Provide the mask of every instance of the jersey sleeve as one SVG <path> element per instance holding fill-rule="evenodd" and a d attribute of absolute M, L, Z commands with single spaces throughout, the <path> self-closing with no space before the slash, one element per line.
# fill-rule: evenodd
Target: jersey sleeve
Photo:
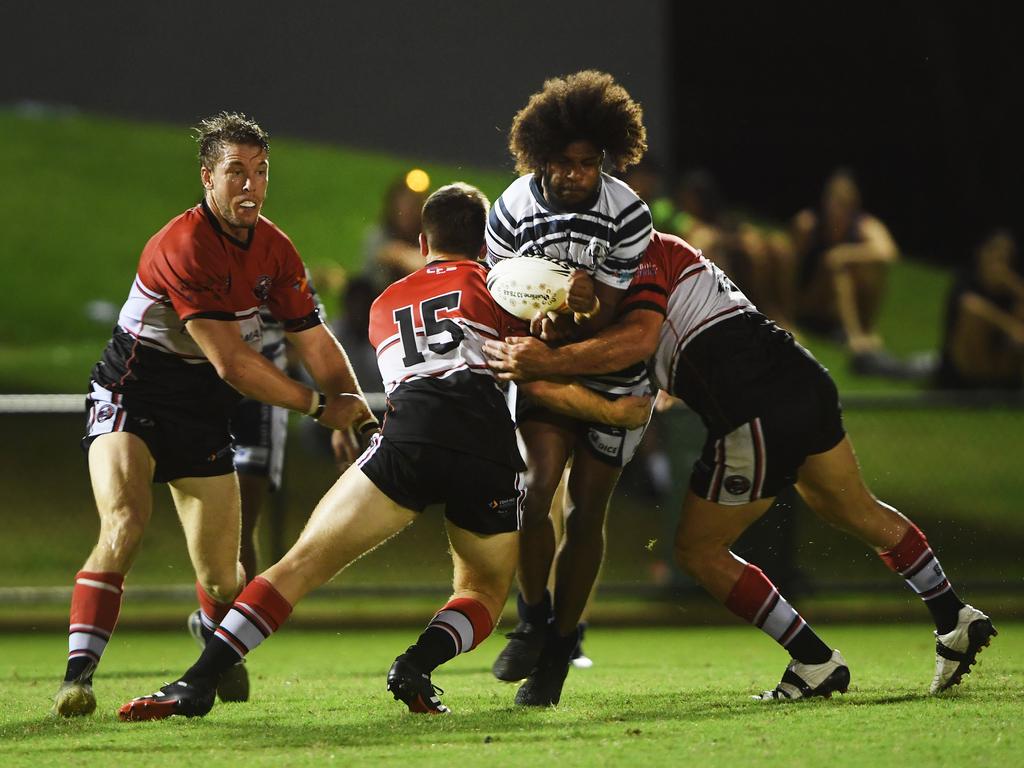
<path fill-rule="evenodd" d="M 624 297 L 618 307 L 618 315 L 622 316 L 631 311 L 639 309 L 654 311 L 664 316 L 667 312 L 670 276 L 663 249 L 658 242 L 652 240 Z"/>
<path fill-rule="evenodd" d="M 487 266 L 493 266 L 501 260 L 517 256 L 514 230 L 518 225 L 507 207 L 504 194 L 497 199 L 489 213 L 485 235 L 487 251 Z"/>
<path fill-rule="evenodd" d="M 270 311 L 283 325 L 287 332 L 299 332 L 319 325 L 323 322 L 316 293 L 308 277 L 308 273 L 292 243 L 282 235 L 281 245 L 277 250 L 279 269 L 268 296 L 267 304 Z"/>
<path fill-rule="evenodd" d="M 609 253 L 600 263 L 594 277 L 597 281 L 617 289 L 625 289 L 630 285 L 652 236 L 653 224 L 649 208 L 641 199 L 636 198 L 615 218 L 615 229 L 611 239 Z"/>

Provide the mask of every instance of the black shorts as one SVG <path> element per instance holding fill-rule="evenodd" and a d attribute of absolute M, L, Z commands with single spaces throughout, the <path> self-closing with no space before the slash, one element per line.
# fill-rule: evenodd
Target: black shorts
<path fill-rule="evenodd" d="M 125 432 L 137 435 L 144 441 L 155 461 L 154 482 L 166 482 L 184 477 L 206 477 L 230 474 L 234 471 L 231 440 L 226 413 L 212 412 L 202 416 L 176 410 L 172 404 L 164 404 L 110 391 L 93 381 L 86 399 L 87 423 L 82 445 L 87 452 L 94 439 L 103 434 Z"/>
<path fill-rule="evenodd" d="M 526 491 L 523 475 L 518 469 L 435 445 L 392 441 L 378 434 L 374 436 L 369 447 L 356 462 L 365 475 L 386 495 L 401 506 L 421 513 L 430 504 L 445 504 L 445 517 L 460 528 L 484 535 L 517 531 L 520 526 Z"/>
<path fill-rule="evenodd" d="M 757 417 L 725 434 L 709 433 L 691 476 L 691 490 L 706 500 L 726 505 L 739 505 L 763 498 L 773 498 L 784 488 L 796 482 L 797 473 L 807 456 L 824 452 L 836 446 L 845 436 L 837 390 L 826 370 L 816 365 L 802 366 L 799 377 L 777 387 Z"/>

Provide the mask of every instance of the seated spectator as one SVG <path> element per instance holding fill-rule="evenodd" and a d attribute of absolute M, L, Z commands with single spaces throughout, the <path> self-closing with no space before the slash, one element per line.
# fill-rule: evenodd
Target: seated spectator
<path fill-rule="evenodd" d="M 378 293 L 395 281 L 419 269 L 424 263 L 419 248 L 418 238 L 421 227 L 421 209 L 426 199 L 429 180 L 423 172 L 412 171 L 395 180 L 386 192 L 381 223 L 369 231 L 364 242 L 364 262 L 363 273 L 371 279 Z M 416 184 L 416 188 L 410 185 L 410 180 L 426 179 L 426 184 Z"/>
<path fill-rule="evenodd" d="M 834 172 L 826 182 L 819 209 L 799 212 L 793 221 L 793 238 L 799 264 L 797 320 L 810 329 L 841 336 L 853 357 L 853 367 L 856 372 L 883 375 L 904 375 L 903 365 L 885 353 L 876 326 L 886 284 L 889 265 L 898 258 L 898 249 L 886 226 L 877 218 L 862 209 L 860 191 L 850 171 L 841 169 Z"/>
<path fill-rule="evenodd" d="M 384 388 L 377 362 L 376 352 L 369 340 L 369 321 L 371 305 L 379 294 L 369 276 L 358 276 L 348 281 L 342 299 L 340 312 L 332 325 L 332 331 L 345 350 L 360 386 L 365 393 L 377 392 L 382 393 Z M 424 259 L 420 254 L 420 267 Z"/>
<path fill-rule="evenodd" d="M 941 361 L 935 383 L 942 388 L 1021 388 L 1024 369 L 1024 276 L 1021 272 L 1017 247 L 1013 235 L 1007 230 L 996 230 L 976 248 L 970 267 L 956 279 L 947 304 L 946 327 Z"/>
<path fill-rule="evenodd" d="M 795 300 L 795 259 L 788 237 L 783 233 L 769 231 L 726 209 L 718 184 L 708 171 L 696 170 L 686 174 L 681 181 L 676 198 L 677 211 L 670 229 L 696 247 L 728 274 L 763 313 L 783 326 L 791 327 Z"/>

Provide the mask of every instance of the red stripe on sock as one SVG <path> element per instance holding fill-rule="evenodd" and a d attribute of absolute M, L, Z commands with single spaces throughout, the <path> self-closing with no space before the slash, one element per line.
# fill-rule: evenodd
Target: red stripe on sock
<path fill-rule="evenodd" d="M 232 601 L 221 602 L 212 597 L 205 589 L 199 581 L 196 581 L 195 588 L 197 599 L 202 612 L 214 625 L 218 625 L 228 613 L 232 606 Z"/>
<path fill-rule="evenodd" d="M 69 624 L 81 624 L 94 626 L 109 635 L 113 633 L 120 612 L 124 578 L 123 574 L 112 572 L 93 572 L 81 571 L 76 574 L 76 580 L 72 593 Z M 90 585 L 78 583 L 80 579 L 99 582 L 116 589 L 116 592 Z"/>
<path fill-rule="evenodd" d="M 471 598 L 462 597 L 451 600 L 442 610 L 452 610 L 460 612 L 468 618 L 473 628 L 473 643 L 470 649 L 461 649 L 461 652 L 465 652 L 478 646 L 493 631 L 494 623 L 488 610 L 482 603 Z"/>
<path fill-rule="evenodd" d="M 728 609 L 741 618 L 749 622 L 754 623 L 766 602 L 777 591 L 772 583 L 757 566 L 748 563 L 730 592 L 725 604 Z"/>
<path fill-rule="evenodd" d="M 930 551 L 927 539 L 917 526 L 911 523 L 905 534 L 898 544 L 889 550 L 879 553 L 880 557 L 887 566 L 896 573 L 903 575 L 905 571 L 915 565 L 924 553 Z"/>
<path fill-rule="evenodd" d="M 244 603 L 249 606 L 275 631 L 286 621 L 292 611 L 293 607 L 274 587 L 271 583 L 262 577 L 258 576 L 245 587 L 235 600 L 239 603 Z"/>

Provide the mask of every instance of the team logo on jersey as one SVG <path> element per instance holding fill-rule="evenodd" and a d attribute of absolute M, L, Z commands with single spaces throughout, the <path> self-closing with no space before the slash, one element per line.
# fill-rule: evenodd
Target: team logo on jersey
<path fill-rule="evenodd" d="M 589 266 L 594 267 L 603 261 L 608 254 L 608 250 L 607 246 L 596 238 L 592 238 L 585 250 L 584 254 L 589 261 Z"/>
<path fill-rule="evenodd" d="M 304 275 L 293 282 L 292 287 L 296 292 L 304 293 L 308 291 L 308 281 Z"/>
<path fill-rule="evenodd" d="M 269 298 L 269 295 L 272 283 L 272 278 L 268 275 L 259 275 L 253 288 L 253 293 L 258 300 L 265 303 Z"/>
<path fill-rule="evenodd" d="M 739 496 L 747 494 L 751 488 L 751 481 L 746 477 L 739 475 L 730 475 L 724 479 L 724 487 L 728 493 L 735 496 Z"/>
<path fill-rule="evenodd" d="M 113 405 L 105 404 L 99 408 L 96 413 L 96 422 L 105 422 L 114 416 L 116 412 L 116 408 Z"/>

